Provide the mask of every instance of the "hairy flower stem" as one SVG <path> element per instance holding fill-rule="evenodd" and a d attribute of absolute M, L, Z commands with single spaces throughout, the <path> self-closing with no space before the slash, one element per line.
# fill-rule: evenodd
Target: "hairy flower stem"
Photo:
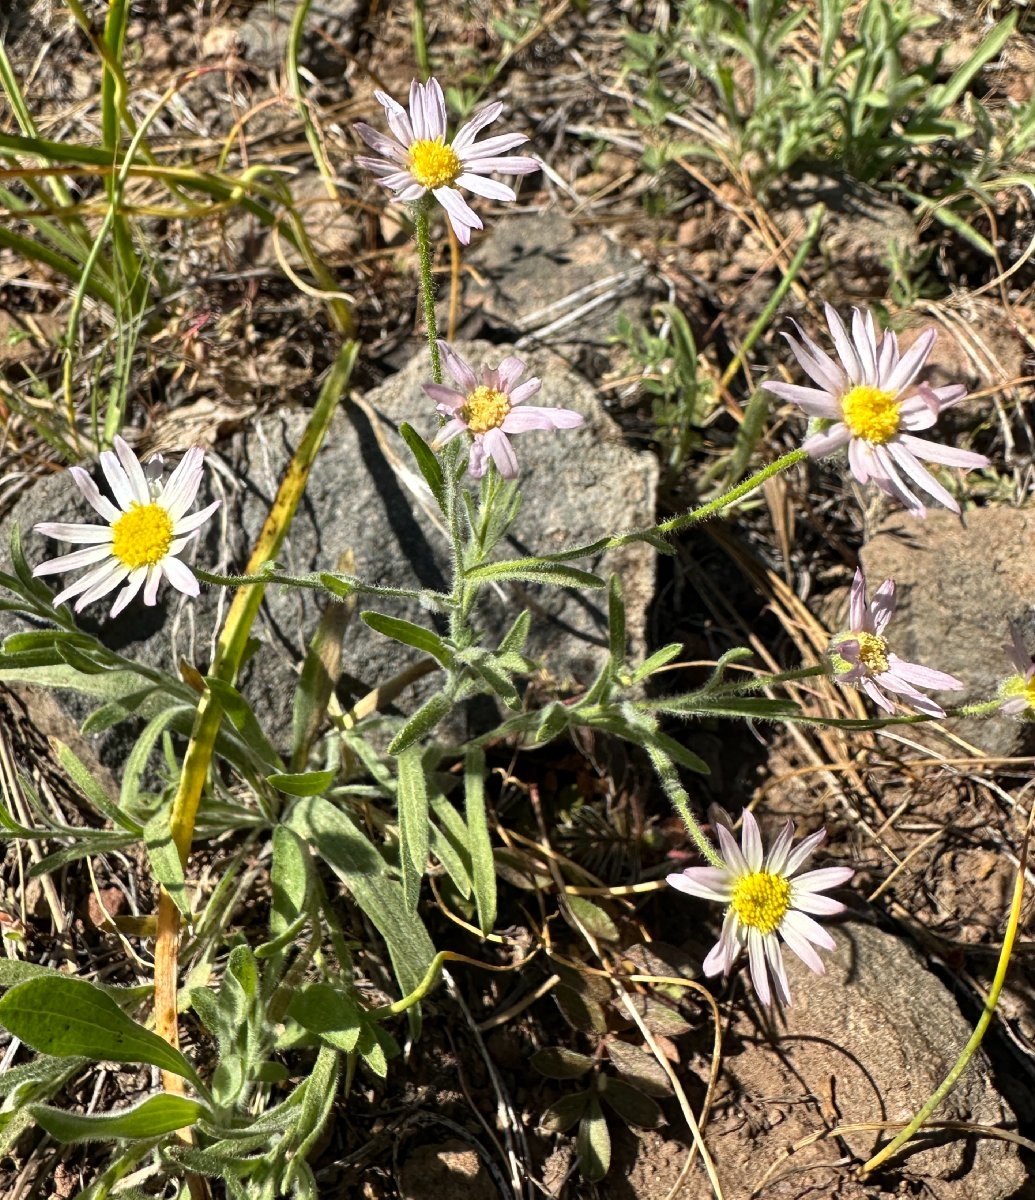
<path fill-rule="evenodd" d="M 432 266 L 432 254 L 429 227 L 429 207 L 430 195 L 425 195 L 414 207 L 415 232 L 417 245 L 419 266 L 420 296 L 425 325 L 425 332 L 431 355 L 433 381 L 442 384 L 442 366 L 437 341 L 438 336 L 435 309 L 435 296 Z"/>
<path fill-rule="evenodd" d="M 357 343 L 346 342 L 322 388 L 307 429 L 289 465 L 245 571 L 253 574 L 277 554 L 305 488 L 311 467 L 350 376 L 358 349 Z M 191 847 L 196 816 L 223 714 L 222 704 L 208 688 L 200 699 L 170 817 L 170 833 L 182 863 L 185 867 Z M 181 915 L 169 893 L 163 887 L 159 897 L 155 959 L 155 1030 L 173 1046 L 178 1046 L 177 998 L 178 948 Z M 262 584 L 243 585 L 235 594 L 218 643 L 211 670 L 213 677 L 232 684 L 241 664 L 264 591 Z M 164 1087 L 169 1091 L 183 1092 L 180 1078 L 163 1072 Z"/>

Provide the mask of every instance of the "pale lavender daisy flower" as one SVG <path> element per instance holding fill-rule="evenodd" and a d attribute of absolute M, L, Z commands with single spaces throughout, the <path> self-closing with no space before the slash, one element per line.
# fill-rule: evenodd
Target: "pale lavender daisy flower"
<path fill-rule="evenodd" d="M 87 501 L 108 524 L 42 522 L 34 526 L 36 533 L 87 547 L 39 564 L 32 573 L 37 577 L 88 567 L 87 572 L 53 598 L 56 606 L 76 596 L 76 612 L 125 583 L 112 608 L 111 615 L 117 616 L 143 587 L 144 604 L 155 605 L 160 582 L 164 576 L 174 588 L 191 597 L 199 595 L 199 583 L 189 567 L 177 557 L 219 506 L 218 500 L 190 516 L 186 515 L 195 500 L 204 473 L 204 452 L 199 446 L 189 449 L 164 485 L 153 469 L 154 461 L 147 464 L 147 472 L 126 442 L 116 435 L 113 450 L 100 454 L 101 468 L 117 504 L 104 497 L 85 468 L 72 466 L 69 473 Z"/>
<path fill-rule="evenodd" d="M 834 940 L 809 914 L 828 916 L 844 912 L 844 904 L 818 893 L 848 882 L 855 872 L 850 867 L 829 867 L 798 874 L 827 835 L 823 829 L 805 838 L 792 850 L 794 824 L 788 819 L 766 855 L 756 819 L 750 811 L 743 811 L 741 847 L 721 818 L 714 822 L 724 866 L 693 867 L 667 876 L 668 884 L 691 895 L 727 905 L 719 940 L 704 960 L 705 975 L 728 975 L 741 952 L 746 947 L 752 983 L 761 1002 L 768 1007 L 772 1000 L 770 972 L 780 999 L 788 1006 L 791 1000 L 781 946 L 781 940 L 816 974 L 825 974 L 824 965 L 814 946 L 834 950 Z"/>
<path fill-rule="evenodd" d="M 945 717 L 945 711 L 929 697 L 918 691 L 918 687 L 940 690 L 962 690 L 965 686 L 961 681 L 946 673 L 904 661 L 893 652 L 883 634 L 895 612 L 895 582 L 891 579 L 884 580 L 867 607 L 865 578 L 861 570 L 857 568 L 850 593 L 850 629 L 833 637 L 827 649 L 827 658 L 833 678 L 837 683 L 858 685 L 883 711 L 894 713 L 894 704 L 884 692 L 889 691 L 903 698 L 903 702 L 920 712 L 935 717 Z"/>
<path fill-rule="evenodd" d="M 441 338 L 437 344 L 445 365 L 456 382 L 458 389 L 443 384 L 425 383 L 422 388 L 435 401 L 438 413 L 448 419 L 433 442 L 436 450 L 463 432 L 473 435 L 469 457 L 469 472 L 476 479 L 485 474 L 490 456 L 505 479 L 515 479 L 518 469 L 517 458 L 507 435 L 535 430 L 555 430 L 581 426 L 585 420 L 581 414 L 565 408 L 527 406 L 524 402 L 539 392 L 542 381 L 536 377 L 517 383 L 525 369 L 524 361 L 509 355 L 496 368 L 482 367 L 480 383 L 472 367 Z"/>
<path fill-rule="evenodd" d="M 998 691 L 1000 699 L 999 710 L 1006 714 L 1021 717 L 1026 720 L 1035 720 L 1035 665 L 1027 651 L 1017 628 L 1011 628 L 1011 642 L 1005 645 L 1004 649 L 1016 673 L 1006 678 L 1000 685 Z"/>
<path fill-rule="evenodd" d="M 814 457 L 823 457 L 846 447 L 851 474 L 862 484 L 871 481 L 918 516 L 925 516 L 925 507 L 908 485 L 919 488 L 954 512 L 960 512 L 958 503 L 918 460 L 971 470 L 988 464 L 985 455 L 935 444 L 913 435 L 934 425 L 941 411 L 959 402 L 967 393 L 961 383 L 935 388 L 924 382 L 913 385 L 938 337 L 935 329 L 926 329 L 901 356 L 897 338 L 890 329 L 877 338 L 872 313 L 853 309 L 851 337 L 836 311 L 827 303 L 824 310 L 840 362 L 836 362 L 795 324 L 802 342 L 784 334 L 799 365 L 820 386 L 816 388 L 766 381 L 762 387 L 796 404 L 821 425 L 802 445 Z"/>
<path fill-rule="evenodd" d="M 376 100 L 384 107 L 393 138 L 385 136 L 363 122 L 354 125 L 361 138 L 382 158 L 356 157 L 356 162 L 379 176 L 379 182 L 403 202 L 419 201 L 428 191 L 440 202 L 460 243 L 469 245 L 471 229 L 484 228 L 481 220 L 456 188 L 460 187 L 492 200 L 514 201 L 517 194 L 507 185 L 483 177 L 492 172 L 521 176 L 541 169 L 538 160 L 527 156 L 507 156 L 507 152 L 529 140 L 522 133 L 500 134 L 475 145 L 476 134 L 499 117 L 503 106 L 497 101 L 482 108 L 458 131 L 451 142 L 446 143 L 447 123 L 445 103 L 440 84 L 433 78 L 426 84 L 411 82 L 408 111 L 382 91 L 374 92 Z"/>

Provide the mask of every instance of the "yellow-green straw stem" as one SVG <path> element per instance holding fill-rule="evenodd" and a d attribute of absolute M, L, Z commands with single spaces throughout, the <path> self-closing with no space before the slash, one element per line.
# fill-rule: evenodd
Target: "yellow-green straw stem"
<path fill-rule="evenodd" d="M 359 345 L 350 341 L 343 346 L 323 386 L 304 435 L 288 467 L 245 571 L 252 575 L 278 553 L 305 488 L 311 467 L 352 371 Z M 170 817 L 170 832 L 182 862 L 185 866 L 191 846 L 197 811 L 223 713 L 222 706 L 209 689 L 201 696 Z M 173 1046 L 178 1046 L 177 995 L 179 912 L 169 894 L 162 888 L 159 898 L 155 955 L 155 1019 L 157 1032 Z M 237 589 L 218 642 L 210 674 L 223 681 L 234 682 L 265 590 L 263 584 L 248 584 Z M 167 1091 L 183 1091 L 180 1078 L 166 1074 L 164 1080 Z"/>

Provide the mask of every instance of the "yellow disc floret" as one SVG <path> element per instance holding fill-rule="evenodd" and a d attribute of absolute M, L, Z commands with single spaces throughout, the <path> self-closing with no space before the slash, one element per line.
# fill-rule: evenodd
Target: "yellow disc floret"
<path fill-rule="evenodd" d="M 478 387 L 468 395 L 467 401 L 459 415 L 473 434 L 482 434 L 491 429 L 501 426 L 511 409 L 511 404 L 507 395 L 500 391 L 483 385 Z"/>
<path fill-rule="evenodd" d="M 112 552 L 121 563 L 132 570 L 157 564 L 167 556 L 174 534 L 174 523 L 168 511 L 158 503 L 145 504 L 133 503 L 129 509 L 112 524 L 113 537 Z"/>
<path fill-rule="evenodd" d="M 734 884 L 731 905 L 743 924 L 757 929 L 763 935 L 772 934 L 778 929 L 791 904 L 791 884 L 784 876 L 759 871 L 743 876 Z"/>
<path fill-rule="evenodd" d="M 417 140 L 409 146 L 408 161 L 409 170 L 418 183 L 429 189 L 452 185 L 463 171 L 463 165 L 458 155 L 451 147 L 436 140 Z"/>
<path fill-rule="evenodd" d="M 887 671 L 890 665 L 889 660 L 890 647 L 886 639 L 878 635 L 866 632 L 853 632 L 840 635 L 830 643 L 827 653 L 828 660 L 835 676 L 845 675 L 857 669 L 857 665 L 861 665 L 869 675 L 878 675 Z M 838 646 L 847 641 L 857 642 L 859 647 L 858 664 L 847 659 L 838 653 Z"/>
<path fill-rule="evenodd" d="M 899 431 L 901 404 L 895 400 L 897 394 L 861 384 L 852 388 L 842 399 L 841 403 L 844 421 L 854 436 L 876 445 L 884 445 Z"/>

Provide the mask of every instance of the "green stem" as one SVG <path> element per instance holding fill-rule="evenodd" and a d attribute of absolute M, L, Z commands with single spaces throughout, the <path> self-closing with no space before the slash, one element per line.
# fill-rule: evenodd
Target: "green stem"
<path fill-rule="evenodd" d="M 437 324 L 435 310 L 435 296 L 432 266 L 432 255 L 430 235 L 429 198 L 426 194 L 414 207 L 415 230 L 419 263 L 420 296 L 425 324 L 425 331 L 431 355 L 433 379 L 435 383 L 442 383 L 441 359 L 437 343 Z"/>
<path fill-rule="evenodd" d="M 706 836 L 691 812 L 689 795 L 679 781 L 677 769 L 671 759 L 655 746 L 647 744 L 646 749 L 666 793 L 681 817 L 693 842 L 702 855 L 711 866 L 723 868 L 727 865 L 712 843 Z"/>
<path fill-rule="evenodd" d="M 862 1166 L 861 1173 L 863 1178 L 885 1161 L 914 1136 L 934 1110 L 942 1103 L 978 1050 L 995 1011 L 1005 979 L 1018 929 L 1022 910 L 1026 875 L 1027 849 L 1031 835 L 1035 811 L 1034 807 L 1030 813 L 1015 879 L 1015 886 L 1007 926 L 995 976 L 980 1018 L 970 1039 L 945 1079 L 906 1127 L 885 1147 Z"/>

